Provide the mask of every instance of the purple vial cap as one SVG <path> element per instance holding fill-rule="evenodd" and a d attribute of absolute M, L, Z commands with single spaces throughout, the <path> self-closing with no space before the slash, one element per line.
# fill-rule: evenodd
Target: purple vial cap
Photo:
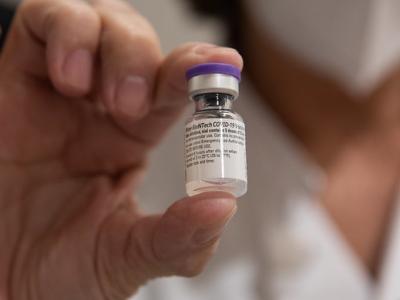
<path fill-rule="evenodd" d="M 191 68 L 186 72 L 186 76 L 187 80 L 193 79 L 192 78 L 200 75 L 215 74 L 219 74 L 230 75 L 236 78 L 240 81 L 241 79 L 241 70 L 237 67 L 233 65 L 220 63 L 207 63 L 203 64 L 200 64 L 195 66 Z"/>

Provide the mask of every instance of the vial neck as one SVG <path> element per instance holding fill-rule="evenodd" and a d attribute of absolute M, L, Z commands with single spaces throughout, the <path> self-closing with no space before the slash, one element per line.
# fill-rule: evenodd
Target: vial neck
<path fill-rule="evenodd" d="M 228 94 L 214 93 L 206 93 L 208 94 L 204 94 L 198 95 L 194 97 L 195 105 L 195 111 L 197 112 L 207 110 L 231 110 L 233 105 L 234 97 L 234 96 Z"/>

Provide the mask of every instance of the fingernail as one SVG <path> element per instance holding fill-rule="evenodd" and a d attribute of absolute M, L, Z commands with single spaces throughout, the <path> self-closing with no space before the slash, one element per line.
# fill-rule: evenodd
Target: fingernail
<path fill-rule="evenodd" d="M 237 209 L 236 210 L 236 206 L 225 219 L 218 224 L 210 225 L 205 228 L 201 228 L 196 231 L 193 236 L 192 241 L 193 242 L 195 246 L 200 247 L 208 244 L 212 242 L 217 240 L 222 234 L 228 224 L 235 214 Z"/>
<path fill-rule="evenodd" d="M 203 44 L 205 45 L 200 45 L 196 48 L 195 49 L 195 53 L 201 55 L 209 54 L 215 52 L 231 52 L 238 53 L 238 51 L 236 49 L 228 47 L 225 47 L 208 44 Z"/>
<path fill-rule="evenodd" d="M 90 88 L 92 77 L 92 73 L 93 61 L 91 53 L 88 50 L 82 49 L 73 52 L 68 56 L 63 67 L 63 71 L 64 77 L 68 85 L 79 90 L 86 90 Z"/>
<path fill-rule="evenodd" d="M 146 79 L 142 77 L 138 76 L 129 76 L 122 81 L 119 86 L 116 93 L 115 105 L 118 110 L 122 113 L 130 117 L 134 118 L 138 118 L 144 115 L 147 111 L 148 85 Z"/>
<path fill-rule="evenodd" d="M 205 54 L 212 49 L 220 48 L 219 46 L 211 44 L 199 44 L 201 45 L 197 45 L 194 49 L 194 52 L 201 55 Z"/>

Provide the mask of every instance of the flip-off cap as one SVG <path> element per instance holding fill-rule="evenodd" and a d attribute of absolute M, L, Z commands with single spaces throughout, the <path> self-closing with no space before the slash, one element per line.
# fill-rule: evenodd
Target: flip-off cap
<path fill-rule="evenodd" d="M 203 64 L 197 65 L 189 69 L 186 74 L 187 79 L 189 80 L 196 76 L 202 75 L 217 74 L 221 74 L 230 75 L 236 78 L 237 78 L 239 82 L 241 79 L 241 70 L 235 66 L 229 64 L 217 63 L 207 63 Z"/>
<path fill-rule="evenodd" d="M 239 95 L 239 83 L 241 79 L 241 70 L 233 65 L 218 63 L 207 63 L 194 66 L 187 71 L 186 75 L 190 97 L 192 98 L 197 95 L 207 93 L 224 93 L 232 95 L 236 99 Z"/>

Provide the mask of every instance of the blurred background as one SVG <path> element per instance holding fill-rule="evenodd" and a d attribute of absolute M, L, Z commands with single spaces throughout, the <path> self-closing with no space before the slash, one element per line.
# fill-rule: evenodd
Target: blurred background
<path fill-rule="evenodd" d="M 165 52 L 169 52 L 177 46 L 182 43 L 190 41 L 203 41 L 214 42 L 218 41 L 222 34 L 221 29 L 215 21 L 196 18 L 193 14 L 188 14 L 188 9 L 184 0 L 164 0 L 160 1 L 148 0 L 130 0 L 131 3 L 153 24 L 161 39 L 163 48 Z"/>

